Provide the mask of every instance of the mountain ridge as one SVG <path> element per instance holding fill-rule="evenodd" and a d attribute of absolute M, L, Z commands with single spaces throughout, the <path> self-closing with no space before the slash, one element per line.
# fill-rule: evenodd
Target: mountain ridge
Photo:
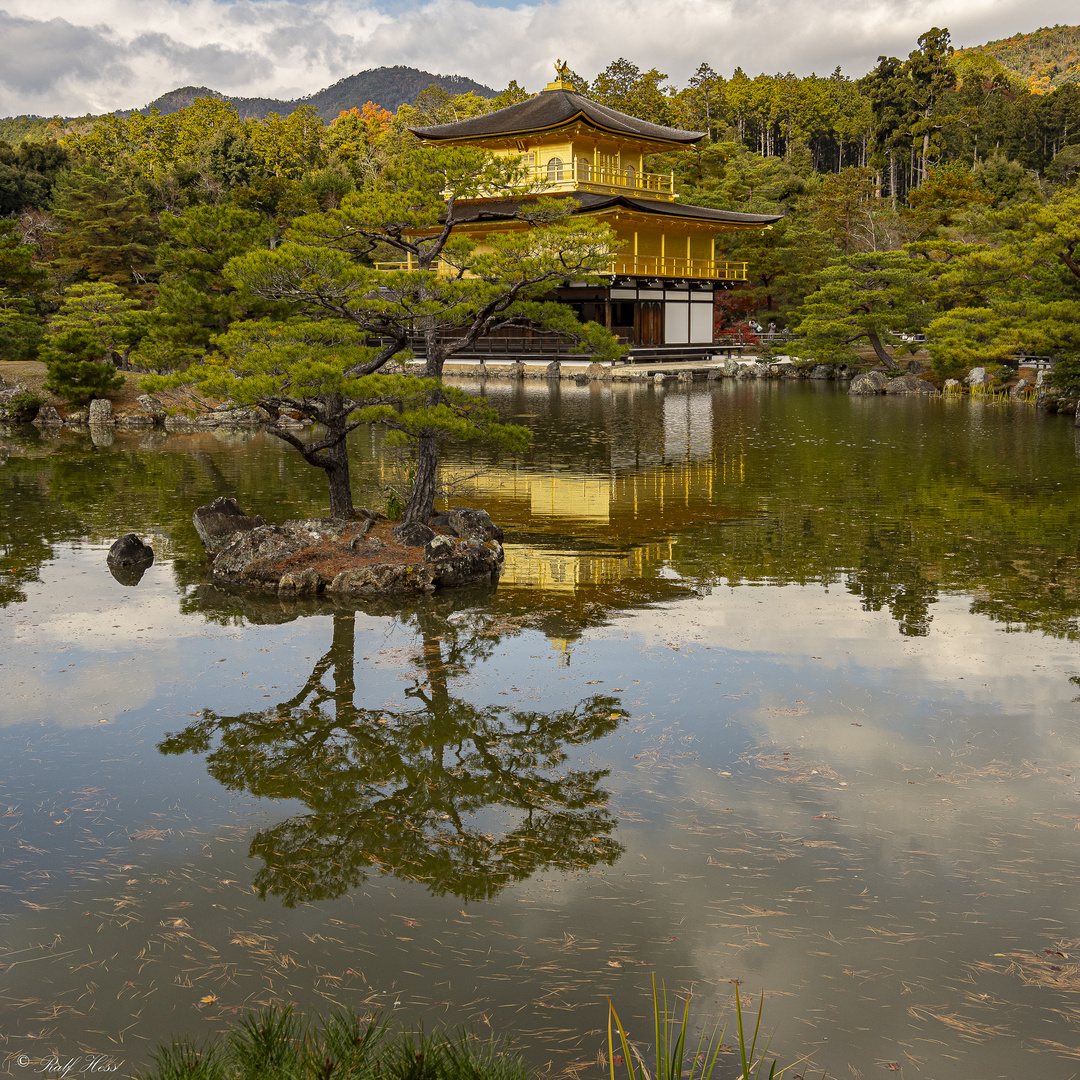
<path fill-rule="evenodd" d="M 494 97 L 499 92 L 466 76 L 436 74 L 402 65 L 365 70 L 339 80 L 330 86 L 303 97 L 288 99 L 228 95 L 207 87 L 185 86 L 166 92 L 142 108 L 118 111 L 119 115 L 145 114 L 156 108 L 165 115 L 191 105 L 196 98 L 207 96 L 226 101 L 234 105 L 242 119 L 262 119 L 274 111 L 284 117 L 303 104 L 315 107 L 324 122 L 330 122 L 342 112 L 352 108 L 361 108 L 368 100 L 393 113 L 403 103 L 412 104 L 420 93 L 434 83 L 453 94 L 472 92 L 484 97 Z"/>
<path fill-rule="evenodd" d="M 1080 26 L 1043 27 L 1028 33 L 1017 33 L 1009 37 L 957 50 L 959 54 L 981 54 L 991 57 L 1009 72 L 1021 78 L 1033 93 L 1040 94 L 1048 93 L 1067 83 L 1080 82 Z"/>

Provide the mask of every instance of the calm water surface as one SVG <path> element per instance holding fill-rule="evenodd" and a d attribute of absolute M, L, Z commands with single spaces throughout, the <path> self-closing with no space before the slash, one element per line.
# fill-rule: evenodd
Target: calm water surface
<path fill-rule="evenodd" d="M 24 1076 L 17 1058 L 102 1052 L 136 1072 L 156 1041 L 186 1032 L 200 1038 L 263 1002 L 383 1009 L 406 1023 L 461 1025 L 512 1036 L 536 1065 L 598 1078 L 608 995 L 645 1043 L 651 974 L 693 994 L 703 1023 L 765 992 L 765 1022 L 783 1064 L 810 1053 L 806 1076 L 1069 1077 L 1080 1074 L 1080 656 L 1080 460 L 1071 424 L 1024 409 L 957 401 L 850 399 L 830 386 L 726 384 L 685 388 L 488 385 L 499 410 L 536 432 L 527 459 L 459 454 L 446 469 L 455 503 L 484 506 L 507 531 L 507 570 L 497 590 L 453 592 L 407 605 L 296 603 L 232 594 L 210 587 L 190 511 L 222 493 L 272 521 L 322 512 L 321 483 L 293 452 L 261 437 L 117 435 L 112 443 L 10 430 L 0 436 L 0 743 L 5 760 L 0 897 L 4 1068 Z M 378 506 L 401 472 L 365 433 L 354 445 L 357 502 Z M 158 559 L 137 584 L 115 581 L 104 564 L 110 542 L 130 530 L 152 543 Z"/>

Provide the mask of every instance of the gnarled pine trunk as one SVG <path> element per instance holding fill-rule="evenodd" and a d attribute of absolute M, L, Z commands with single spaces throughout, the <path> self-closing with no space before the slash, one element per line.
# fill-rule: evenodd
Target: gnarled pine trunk
<path fill-rule="evenodd" d="M 324 452 L 327 462 L 321 466 L 326 471 L 330 500 L 330 516 L 335 519 L 352 519 L 355 515 L 351 489 L 351 477 L 346 441 L 343 436 L 340 441 Z"/>
<path fill-rule="evenodd" d="M 885 366 L 887 370 L 895 370 L 898 366 L 895 360 L 886 351 L 875 329 L 871 329 L 867 331 L 867 336 L 872 347 L 877 357 Z"/>
<path fill-rule="evenodd" d="M 438 463 L 438 443 L 436 433 L 425 432 L 418 436 L 416 474 L 403 517 L 404 522 L 416 521 L 427 524 L 432 514 L 436 492 L 436 483 Z M 424 377 L 441 379 L 447 353 L 432 319 L 424 332 L 426 355 Z M 436 405 L 440 399 L 436 391 L 428 397 L 427 404 Z"/>
<path fill-rule="evenodd" d="M 404 521 L 427 523 L 431 517 L 436 493 L 436 480 L 438 461 L 438 448 L 437 439 L 434 434 L 425 433 L 420 435 L 418 442 L 416 473 L 413 485 L 404 513 Z"/>
<path fill-rule="evenodd" d="M 347 444 L 348 424 L 348 413 L 341 395 L 333 395 L 323 398 L 324 408 L 322 418 L 326 428 L 324 441 L 331 444 L 311 456 L 304 455 L 310 463 L 324 470 L 326 474 L 330 500 L 330 516 L 335 519 L 352 519 L 355 515 L 351 489 L 351 478 Z"/>
<path fill-rule="evenodd" d="M 273 421 L 266 425 L 266 431 L 292 446 L 298 451 L 307 463 L 325 472 L 329 489 L 330 517 L 337 519 L 352 519 L 355 515 L 351 491 L 351 477 L 346 439 L 348 434 L 348 411 L 340 394 L 322 398 L 323 409 L 318 417 L 326 429 L 324 437 L 316 442 L 305 442 L 293 432 Z"/>

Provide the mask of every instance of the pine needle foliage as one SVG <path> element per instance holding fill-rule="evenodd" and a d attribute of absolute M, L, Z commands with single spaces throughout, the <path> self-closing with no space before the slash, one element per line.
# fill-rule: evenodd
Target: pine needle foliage
<path fill-rule="evenodd" d="M 175 1041 L 156 1050 L 153 1067 L 140 1075 L 140 1080 L 528 1080 L 531 1074 L 518 1055 L 511 1053 L 497 1040 L 479 1040 L 464 1032 L 454 1035 L 413 1032 L 392 1032 L 387 1022 L 342 1009 L 314 1020 L 296 1015 L 291 1008 L 271 1008 L 246 1016 L 239 1026 L 219 1040 L 198 1046 L 188 1041 Z"/>
<path fill-rule="evenodd" d="M 122 388 L 124 380 L 112 363 L 103 359 L 100 338 L 92 330 L 76 329 L 48 338 L 39 354 L 46 364 L 48 375 L 43 387 L 73 404 L 85 404 L 97 397 L 103 397 Z"/>

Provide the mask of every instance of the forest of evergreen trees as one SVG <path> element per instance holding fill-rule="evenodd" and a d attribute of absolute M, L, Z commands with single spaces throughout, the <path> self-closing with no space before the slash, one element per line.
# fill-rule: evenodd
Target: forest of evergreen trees
<path fill-rule="evenodd" d="M 774 229 L 725 241 L 726 255 L 749 263 L 752 282 L 729 296 L 724 318 L 734 323 L 754 315 L 802 333 L 819 356 L 843 356 L 871 333 L 927 332 L 939 375 L 1025 351 L 1064 359 L 1063 374 L 1080 365 L 1080 277 L 1077 176 L 1080 171 L 1080 83 L 1067 80 L 1048 90 L 1046 72 L 1019 76 L 987 50 L 953 51 L 947 30 L 932 28 L 918 39 L 907 58 L 883 57 L 865 77 L 719 74 L 703 62 L 684 87 L 673 87 L 664 73 L 619 58 L 589 81 L 569 73 L 574 88 L 607 105 L 658 123 L 707 133 L 696 146 L 654 160 L 655 171 L 674 171 L 682 200 L 716 208 L 787 215 Z M 82 359 L 169 369 L 206 353 L 234 321 L 266 315 L 265 307 L 237 295 L 221 273 L 229 259 L 255 245 L 277 245 L 299 216 L 339 207 L 355 193 L 385 185 L 395 162 L 417 144 L 407 127 L 454 120 L 505 106 L 529 96 L 515 82 L 494 98 L 432 86 L 393 113 L 368 102 L 325 123 L 310 104 L 283 116 L 244 119 L 221 97 L 204 97 L 177 111 L 68 121 L 4 121 L 0 151 L 0 358 L 11 359 L 77 353 Z"/>

